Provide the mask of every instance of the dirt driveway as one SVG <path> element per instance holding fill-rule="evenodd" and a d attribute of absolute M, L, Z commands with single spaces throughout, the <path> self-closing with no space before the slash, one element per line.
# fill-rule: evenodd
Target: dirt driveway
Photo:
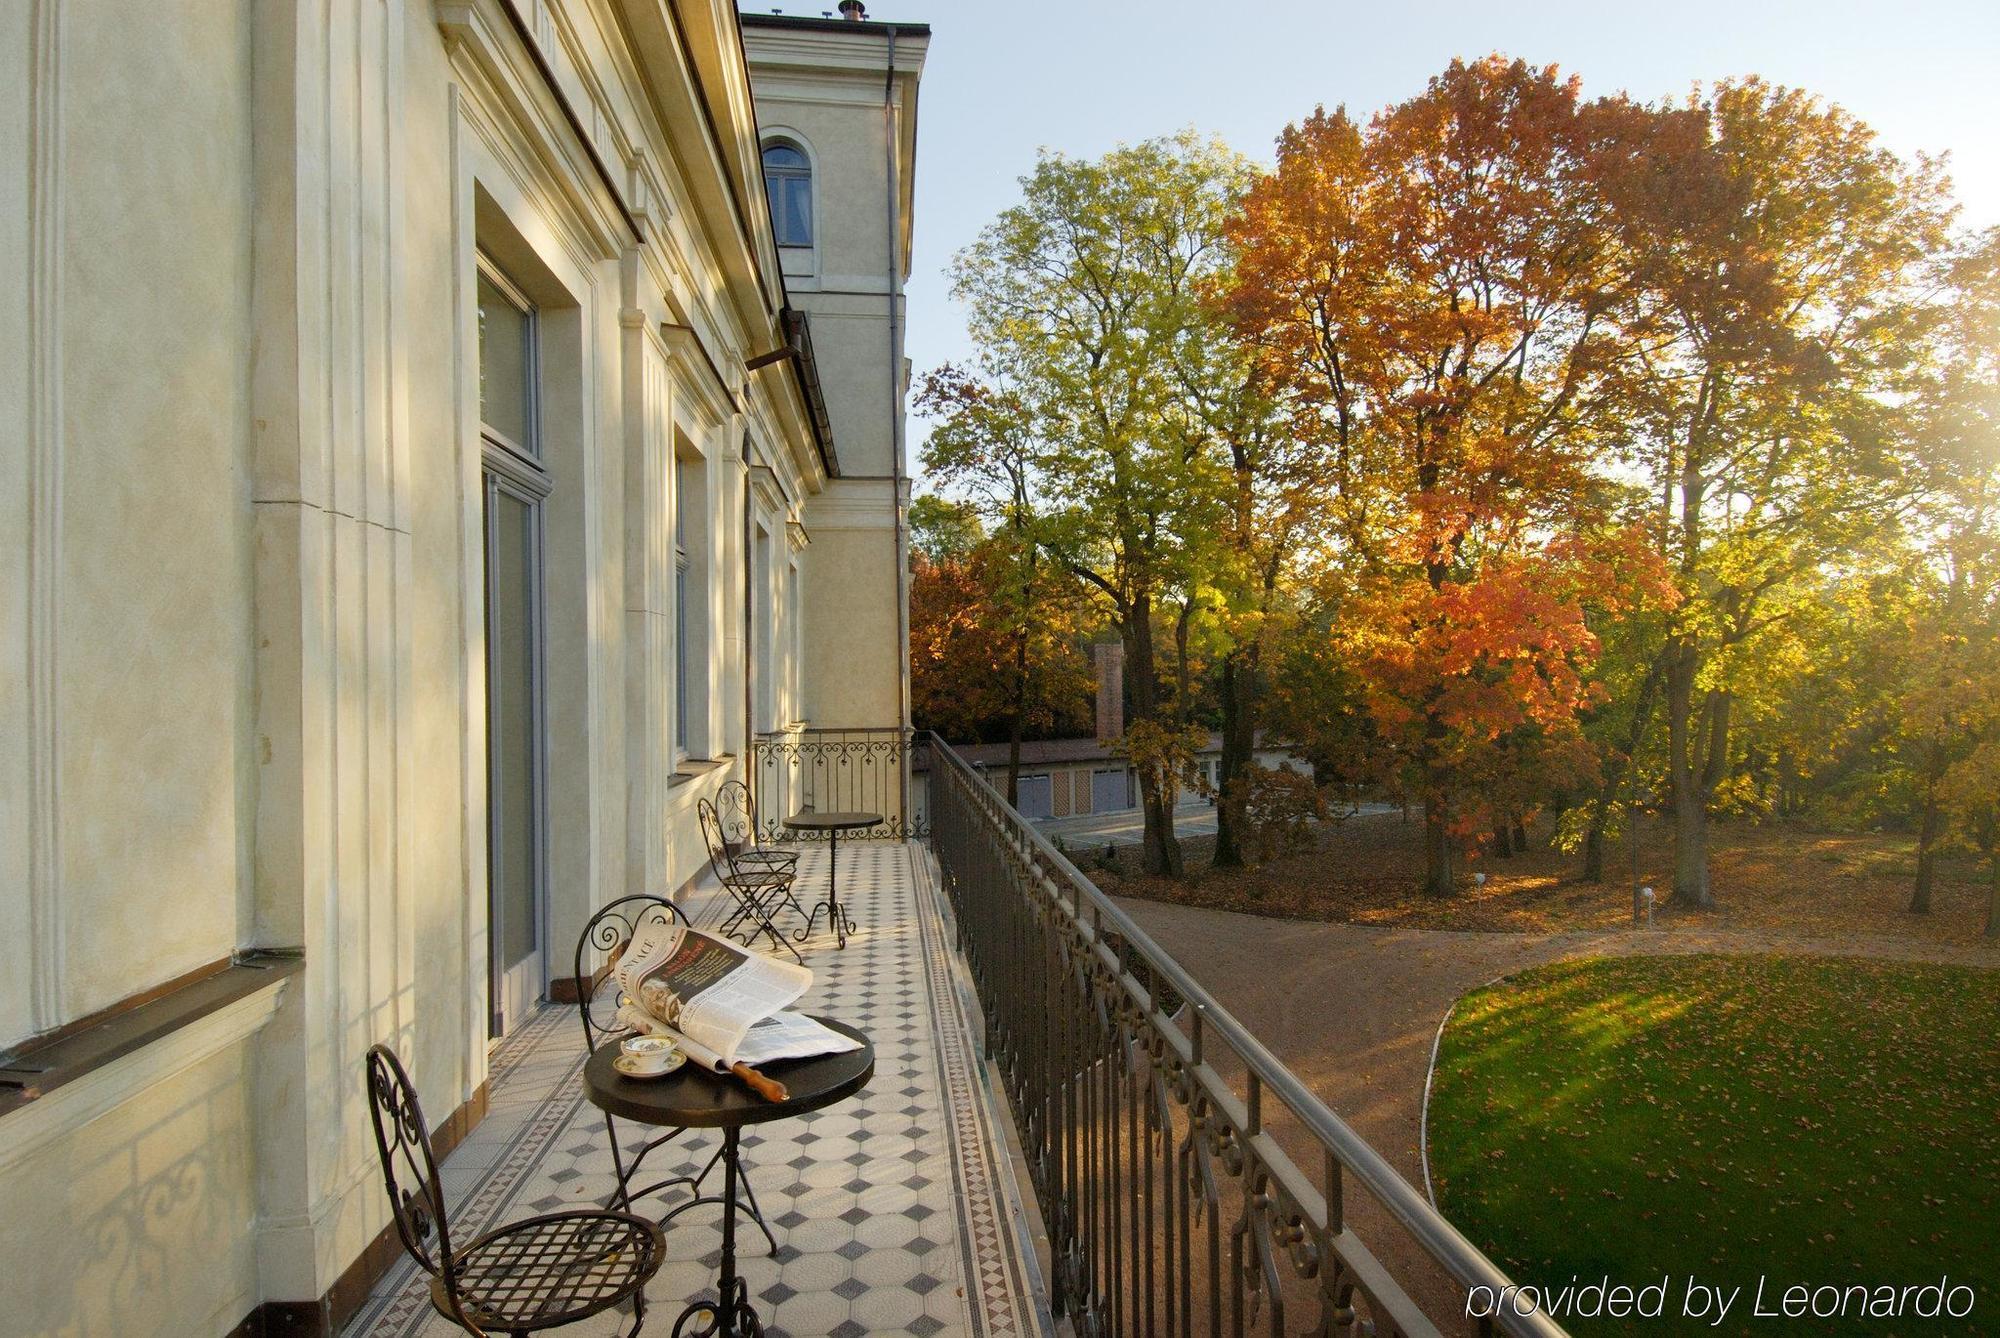
<path fill-rule="evenodd" d="M 1122 906 L 1334 1110 L 1420 1189 L 1419 1132 L 1423 1084 L 1435 1027 L 1459 995 L 1498 976 L 1568 956 L 1706 952 L 1791 952 L 1945 962 L 2000 968 L 2000 947 L 1937 945 L 1886 937 L 1811 939 L 1764 932 L 1681 928 L 1670 931 L 1527 934 L 1387 929 L 1339 923 L 1282 920 L 1119 897 Z M 1367 1205 L 1354 1211 L 1354 1226 L 1429 1313 L 1442 1320 L 1457 1312 L 1463 1301 L 1414 1246 Z"/>

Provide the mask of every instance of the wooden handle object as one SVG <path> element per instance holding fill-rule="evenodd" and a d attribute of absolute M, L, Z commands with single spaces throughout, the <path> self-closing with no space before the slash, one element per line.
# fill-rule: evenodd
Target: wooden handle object
<path fill-rule="evenodd" d="M 765 1076 L 744 1062 L 737 1062 L 731 1065 L 731 1072 L 741 1080 L 755 1093 L 769 1102 L 780 1103 L 788 1100 L 788 1089 L 781 1083 Z"/>

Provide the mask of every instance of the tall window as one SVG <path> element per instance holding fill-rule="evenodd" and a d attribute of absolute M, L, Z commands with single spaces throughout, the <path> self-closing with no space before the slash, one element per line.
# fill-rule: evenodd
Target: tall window
<path fill-rule="evenodd" d="M 783 723 L 787 724 L 800 720 L 803 714 L 802 699 L 803 628 L 800 569 L 797 563 L 793 562 L 788 569 L 786 609 L 788 623 L 787 690 Z"/>
<path fill-rule="evenodd" d="M 791 144 L 774 143 L 763 150 L 763 170 L 777 243 L 781 246 L 808 247 L 813 246 L 812 207 L 812 177 L 810 163 L 803 151 Z"/>
<path fill-rule="evenodd" d="M 501 273 L 482 258 L 478 269 L 477 308 L 480 417 L 487 439 L 531 460 L 540 455 L 536 424 L 535 309 Z"/>
<path fill-rule="evenodd" d="M 755 660 L 749 670 L 753 674 L 756 730 L 765 733 L 775 727 L 777 700 L 777 679 L 785 660 L 777 650 L 777 627 L 773 586 L 772 540 L 768 529 L 761 524 L 756 527 L 753 551 L 753 572 L 752 611 Z"/>
<path fill-rule="evenodd" d="M 482 255 L 478 262 L 476 303 L 483 480 L 488 783 L 489 973 L 491 1032 L 502 1036 L 530 1013 L 543 992 L 547 958 L 543 946 L 547 898 L 547 822 L 545 546 L 547 501 L 553 486 L 541 449 L 537 400 L 537 310 L 503 273 Z"/>
<path fill-rule="evenodd" d="M 692 683 L 690 632 L 689 559 L 687 517 L 687 497 L 690 472 L 685 461 L 677 457 L 674 466 L 674 530 L 675 562 L 674 585 L 676 631 L 674 748 L 676 761 L 689 754 Z"/>

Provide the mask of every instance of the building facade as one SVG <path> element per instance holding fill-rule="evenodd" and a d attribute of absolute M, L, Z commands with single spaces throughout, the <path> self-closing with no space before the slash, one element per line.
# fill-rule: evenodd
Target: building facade
<path fill-rule="evenodd" d="M 0 935 L 0 1214 L 10 1333 L 215 1335 L 276 1319 L 290 1332 L 330 1332 L 393 1252 L 369 1129 L 361 1056 L 373 1041 L 396 1042 L 447 1141 L 482 1117 L 489 1045 L 566 979 L 575 934 L 592 909 L 620 895 L 680 888 L 704 865 L 694 803 L 745 770 L 754 737 L 777 729 L 902 726 L 901 314 L 922 30 L 908 29 L 871 117 L 797 89 L 848 86 L 884 24 L 831 35 L 696 0 L 331 0 L 309 5 L 35 0 L 0 8 L 0 164 Z M 810 272 L 778 228 L 811 216 Z M 766 157 L 774 142 L 804 150 L 804 178 Z"/>
<path fill-rule="evenodd" d="M 926 27 L 867 21 L 860 5 L 850 0 L 841 19 L 797 18 L 746 12 L 742 20 L 781 263 L 792 304 L 810 315 L 819 375 L 840 448 L 839 475 L 806 502 L 806 517 L 818 558 L 806 582 L 804 665 L 812 690 L 804 706 L 816 725 L 907 717 L 906 539 L 901 522 L 909 491 L 902 420 L 910 373 L 904 350 L 904 286 L 911 268 L 918 85 L 930 35 Z"/>

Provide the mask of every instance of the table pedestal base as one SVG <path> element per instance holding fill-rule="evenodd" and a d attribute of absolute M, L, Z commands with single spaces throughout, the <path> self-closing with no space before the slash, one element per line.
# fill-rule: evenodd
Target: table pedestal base
<path fill-rule="evenodd" d="M 725 1129 L 721 1154 L 724 1172 L 721 1260 L 716 1301 L 702 1300 L 689 1305 L 679 1316 L 672 1331 L 675 1338 L 736 1338 L 740 1335 L 761 1338 L 764 1330 L 749 1301 L 747 1284 L 737 1273 L 735 1246 L 735 1224 L 740 1167 L 739 1150 L 740 1129 L 733 1126 Z"/>
<path fill-rule="evenodd" d="M 723 1158 L 723 1150 L 719 1148 L 694 1176 L 678 1175 L 634 1191 L 626 1182 L 637 1173 L 637 1163 L 628 1171 L 621 1171 L 621 1189 L 606 1206 L 610 1209 L 637 1212 L 636 1204 L 639 1199 L 653 1197 L 672 1187 L 686 1187 L 693 1196 L 677 1204 L 655 1219 L 663 1228 L 683 1214 L 698 1208 L 719 1205 L 724 1202 L 722 1195 L 703 1192 L 705 1182 Z M 746 1177 L 740 1181 L 741 1193 L 735 1203 L 764 1234 L 772 1258 L 778 1255 L 778 1245 Z M 640 1158 L 668 1140 L 641 1148 Z M 612 1140 L 615 1167 L 618 1151 L 614 1129 Z"/>
<path fill-rule="evenodd" d="M 829 925 L 834 930 L 838 947 L 844 948 L 847 936 L 856 930 L 855 924 L 840 907 L 838 899 L 837 876 L 838 828 L 832 828 L 828 830 L 829 842 L 829 879 L 827 896 L 817 903 L 807 917 L 805 928 L 795 935 L 795 941 L 803 943 L 810 937 L 821 910 L 828 911 Z"/>
<path fill-rule="evenodd" d="M 829 926 L 835 930 L 838 947 L 844 948 L 847 936 L 856 931 L 856 924 L 841 908 L 838 903 L 829 897 L 817 903 L 809 913 L 805 928 L 795 936 L 797 941 L 804 942 L 812 935 L 813 927 L 822 911 L 828 912 Z"/>
<path fill-rule="evenodd" d="M 719 1335 L 746 1335 L 750 1338 L 760 1338 L 764 1331 L 760 1321 L 749 1304 L 747 1283 L 740 1277 L 735 1280 L 734 1299 L 726 1306 L 716 1301 L 701 1300 L 686 1308 L 676 1322 L 672 1333 L 675 1338 L 708 1338 Z"/>

